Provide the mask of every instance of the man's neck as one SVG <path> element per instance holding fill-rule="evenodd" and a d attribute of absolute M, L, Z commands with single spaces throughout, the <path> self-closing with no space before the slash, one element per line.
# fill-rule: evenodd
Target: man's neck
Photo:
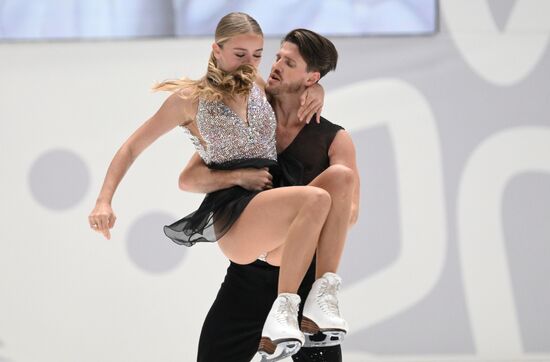
<path fill-rule="evenodd" d="M 273 108 L 276 115 L 278 125 L 285 127 L 291 127 L 297 125 L 301 123 L 298 117 L 298 111 L 300 107 L 300 97 L 298 93 L 288 93 L 286 94 L 272 96 L 271 104 Z"/>

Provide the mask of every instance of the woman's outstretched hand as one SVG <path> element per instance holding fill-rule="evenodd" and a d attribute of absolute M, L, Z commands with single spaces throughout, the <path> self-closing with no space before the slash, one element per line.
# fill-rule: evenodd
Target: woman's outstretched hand
<path fill-rule="evenodd" d="M 109 229 L 113 228 L 116 220 L 116 217 L 114 213 L 110 204 L 103 202 L 98 202 L 93 210 L 89 216 L 89 224 L 92 229 L 103 234 L 106 239 L 110 239 L 111 235 Z"/>
<path fill-rule="evenodd" d="M 324 89 L 320 84 L 316 83 L 305 90 L 303 94 L 300 97 L 300 102 L 301 106 L 298 112 L 298 116 L 300 121 L 304 121 L 308 124 L 316 113 L 316 122 L 320 123 L 321 112 L 324 104 Z"/>

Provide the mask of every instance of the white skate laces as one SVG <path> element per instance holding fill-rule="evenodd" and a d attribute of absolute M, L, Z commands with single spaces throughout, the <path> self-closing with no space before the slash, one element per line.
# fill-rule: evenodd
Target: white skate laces
<path fill-rule="evenodd" d="M 299 329 L 297 320 L 299 303 L 300 303 L 299 297 L 296 304 L 292 302 L 288 296 L 283 296 L 282 298 L 285 302 L 281 301 L 278 303 L 275 315 L 276 320 L 283 325 L 288 325 L 297 329 Z"/>
<path fill-rule="evenodd" d="M 301 327 L 306 337 L 305 346 L 310 347 L 332 346 L 340 344 L 348 330 L 348 324 L 341 316 L 339 308 L 337 295 L 341 285 L 341 279 L 337 274 L 328 272 L 315 281 L 305 303 Z"/>
<path fill-rule="evenodd" d="M 299 294 L 281 293 L 274 302 L 265 322 L 262 332 L 262 336 L 258 350 L 262 358 L 261 362 L 268 361 L 278 361 L 294 354 L 299 350 L 304 343 L 304 336 L 299 328 L 297 319 L 300 300 Z"/>
<path fill-rule="evenodd" d="M 340 318 L 340 313 L 339 309 L 338 304 L 337 294 L 340 288 L 341 282 L 339 276 L 337 282 L 329 283 L 328 279 L 324 278 L 322 280 L 316 296 L 316 301 L 322 311 L 330 315 L 334 315 Z"/>

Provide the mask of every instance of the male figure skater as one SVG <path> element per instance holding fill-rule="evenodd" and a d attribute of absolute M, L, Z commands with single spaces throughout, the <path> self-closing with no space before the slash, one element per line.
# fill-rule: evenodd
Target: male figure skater
<path fill-rule="evenodd" d="M 332 43 L 320 35 L 305 29 L 296 29 L 287 34 L 283 40 L 266 85 L 266 91 L 275 112 L 277 120 L 277 148 L 279 163 L 290 171 L 298 184 L 320 186 L 331 194 L 332 208 L 324 227 L 341 228 L 344 238 L 348 228 L 357 221 L 359 198 L 359 178 L 356 165 L 355 150 L 351 137 L 343 128 L 320 117 L 320 123 L 312 122 L 307 124 L 299 120 L 300 96 L 305 89 L 304 80 L 313 73 L 318 72 L 319 79 L 337 66 L 337 52 Z M 198 362 L 250 361 L 256 352 L 260 339 L 263 325 L 272 304 L 276 300 L 279 269 L 276 265 L 282 254 L 282 250 L 276 249 L 251 264 L 241 265 L 231 262 L 217 296 L 204 322 L 199 343 Z M 205 193 L 234 186 L 258 190 L 272 187 L 270 174 L 264 169 L 246 169 L 226 171 L 209 169 L 196 153 L 180 175 L 179 185 L 182 190 Z M 340 339 L 318 333 L 307 338 L 304 346 L 292 357 L 294 361 L 318 361 L 337 362 L 342 360 Z M 299 316 L 302 321 L 303 304 L 315 280 L 315 256 L 298 292 L 302 299 Z M 330 182 L 315 184 L 315 178 L 325 171 L 331 173 Z M 284 357 L 273 355 L 269 360 L 274 361 Z M 303 168 L 291 167 L 296 164 L 295 159 Z"/>

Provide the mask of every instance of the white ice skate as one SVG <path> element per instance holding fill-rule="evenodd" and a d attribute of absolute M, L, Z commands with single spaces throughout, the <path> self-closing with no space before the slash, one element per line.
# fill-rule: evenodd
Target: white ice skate
<path fill-rule="evenodd" d="M 304 305 L 303 316 L 301 324 L 301 329 L 305 335 L 305 342 L 304 347 L 322 347 L 334 346 L 340 344 L 348 330 L 348 323 L 341 317 L 338 305 L 337 293 L 340 288 L 341 283 L 341 279 L 337 274 L 328 272 L 315 281 Z"/>
<path fill-rule="evenodd" d="M 299 295 L 288 293 L 281 293 L 274 302 L 265 322 L 262 332 L 262 335 L 258 351 L 262 357 L 261 362 L 267 362 L 278 361 L 294 354 L 299 350 L 304 343 L 304 336 L 299 328 L 297 318 L 300 301 Z"/>

